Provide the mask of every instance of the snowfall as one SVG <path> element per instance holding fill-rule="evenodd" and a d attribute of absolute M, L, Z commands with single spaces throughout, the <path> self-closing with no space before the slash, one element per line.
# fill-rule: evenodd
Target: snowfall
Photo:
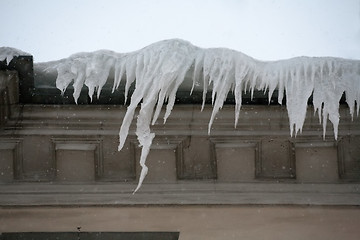
<path fill-rule="evenodd" d="M 337 140 L 339 120 L 339 102 L 344 92 L 351 116 L 359 115 L 360 91 L 360 60 L 353 60 L 329 57 L 298 57 L 286 60 L 274 61 L 260 61 L 235 50 L 223 48 L 210 48 L 206 49 L 195 46 L 185 40 L 174 39 L 157 42 L 137 51 L 128 53 L 117 53 L 112 51 L 104 50 L 88 53 L 81 53 L 75 54 L 66 59 L 46 64 L 46 71 L 57 71 L 56 87 L 64 93 L 69 85 L 73 83 L 74 91 L 74 101 L 77 102 L 82 88 L 85 84 L 89 90 L 88 94 L 91 100 L 95 94 L 98 98 L 102 89 L 109 77 L 110 72 L 114 72 L 113 92 L 119 87 L 122 80 L 125 80 L 125 103 L 128 97 L 129 88 L 134 82 L 135 88 L 130 98 L 130 102 L 120 128 L 119 137 L 119 151 L 123 149 L 136 108 L 140 105 L 135 134 L 142 148 L 140 162 L 142 169 L 138 185 L 134 192 L 139 189 L 148 171 L 146 164 L 146 159 L 155 135 L 151 130 L 150 126 L 156 122 L 164 104 L 166 104 L 166 110 L 163 121 L 165 123 L 173 108 L 179 87 L 185 80 L 188 73 L 192 74 L 192 82 L 188 90 L 190 95 L 195 87 L 202 87 L 203 95 L 203 102 L 201 110 L 204 108 L 206 93 L 211 90 L 213 108 L 208 127 L 209 135 L 213 121 L 224 103 L 229 92 L 233 92 L 235 97 L 235 109 L 234 126 L 237 126 L 242 102 L 242 94 L 248 92 L 253 96 L 254 90 L 267 91 L 269 102 L 275 89 L 278 90 L 278 101 L 280 105 L 285 95 L 290 127 L 290 135 L 295 136 L 302 131 L 307 109 L 308 99 L 312 96 L 314 108 L 323 127 L 324 138 L 328 118 L 333 126 L 335 140 Z M 20 55 L 24 52 L 7 48 L 0 48 L 0 61 L 6 59 L 8 64 L 14 56 Z"/>

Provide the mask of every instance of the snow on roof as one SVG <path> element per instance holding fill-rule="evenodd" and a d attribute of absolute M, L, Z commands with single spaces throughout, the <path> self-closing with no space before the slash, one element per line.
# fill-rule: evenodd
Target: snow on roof
<path fill-rule="evenodd" d="M 305 120 L 308 100 L 312 94 L 314 108 L 323 124 L 323 134 L 325 138 L 327 118 L 331 121 L 333 125 L 335 140 L 337 138 L 339 119 L 339 100 L 344 92 L 352 117 L 355 111 L 359 114 L 360 92 L 360 60 L 352 60 L 328 57 L 299 57 L 286 60 L 264 62 L 256 60 L 240 52 L 224 48 L 212 48 L 206 49 L 197 47 L 186 41 L 178 39 L 172 39 L 155 43 L 135 52 L 125 53 L 117 53 L 103 50 L 91 53 L 83 53 L 75 54 L 48 67 L 57 70 L 58 76 L 56 82 L 57 87 L 63 92 L 73 81 L 74 91 L 74 98 L 76 102 L 84 85 L 88 86 L 90 99 L 96 92 L 98 97 L 112 70 L 115 74 L 113 90 L 119 87 L 122 78 L 126 79 L 125 86 L 125 103 L 130 85 L 135 81 L 135 88 L 121 126 L 119 135 L 120 139 L 119 150 L 123 147 L 137 106 L 142 101 L 137 122 L 136 134 L 142 150 L 140 161 L 142 168 L 139 184 L 135 191 L 138 190 L 147 172 L 145 161 L 155 134 L 151 132 L 150 125 L 156 122 L 163 104 L 167 102 L 164 123 L 170 114 L 175 102 L 175 97 L 179 86 L 183 83 L 185 76 L 191 69 L 192 73 L 192 88 L 188 89 L 190 94 L 196 86 L 201 86 L 203 90 L 203 109 L 207 91 L 211 88 L 213 109 L 208 128 L 209 134 L 214 118 L 222 107 L 228 93 L 233 90 L 235 97 L 235 128 L 238 122 L 242 100 L 242 93 L 248 91 L 253 95 L 254 89 L 268 91 L 269 101 L 275 89 L 279 90 L 278 101 L 280 105 L 286 93 L 286 106 L 289 118 L 291 137 L 301 131 Z"/>
<path fill-rule="evenodd" d="M 27 53 L 15 48 L 5 47 L 0 47 L 0 61 L 2 61 L 6 60 L 6 64 L 8 65 L 14 57 L 21 56 L 31 56 L 31 54 Z"/>

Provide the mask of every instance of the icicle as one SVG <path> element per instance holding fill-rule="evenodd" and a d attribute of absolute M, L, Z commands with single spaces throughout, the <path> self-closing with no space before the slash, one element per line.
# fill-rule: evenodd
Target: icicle
<path fill-rule="evenodd" d="M 115 89 L 117 89 L 118 88 L 120 84 L 122 79 L 125 72 L 125 61 L 122 60 L 122 58 L 116 60 L 114 74 L 114 82 L 112 90 L 112 93 L 114 93 Z"/>
<path fill-rule="evenodd" d="M 183 70 L 183 71 L 178 77 L 176 82 L 175 83 L 175 87 L 171 89 L 171 91 L 169 95 L 169 99 L 168 103 L 166 107 L 166 111 L 164 116 L 164 120 L 163 123 L 165 124 L 168 117 L 169 117 L 175 103 L 176 98 L 176 94 L 177 90 L 185 77 L 187 70 Z M 187 69 L 191 66 L 187 66 L 189 67 L 184 69 Z"/>
<path fill-rule="evenodd" d="M 156 103 L 155 93 L 156 92 L 152 91 L 149 97 L 145 99 L 141 105 L 141 109 L 138 116 L 136 134 L 141 147 L 142 147 L 140 159 L 140 165 L 142 168 L 140 175 L 139 181 L 134 193 L 138 191 L 141 186 L 144 179 L 148 172 L 148 168 L 145 163 L 146 163 L 146 159 L 150 150 L 153 138 L 155 137 L 155 134 L 150 131 L 151 114 Z"/>
<path fill-rule="evenodd" d="M 211 128 L 216 115 L 221 108 L 226 99 L 227 95 L 230 90 L 234 80 L 235 76 L 235 68 L 233 59 L 231 53 L 230 55 L 228 51 L 224 50 L 221 54 L 222 58 L 221 57 L 222 61 L 217 61 L 214 70 L 216 67 L 216 73 L 213 79 L 214 84 L 213 85 L 212 99 L 213 103 L 213 109 L 210 120 L 208 126 L 208 134 L 210 134 Z M 214 99 L 216 94 L 216 99 Z"/>
<path fill-rule="evenodd" d="M 135 57 L 137 56 L 129 56 L 126 60 L 126 82 L 124 94 L 125 94 L 124 105 L 127 101 L 129 89 L 131 85 L 135 80 L 135 73 L 136 61 Z"/>
<path fill-rule="evenodd" d="M 56 87 L 64 94 L 65 91 L 68 86 L 76 77 L 76 76 L 71 70 L 71 63 L 69 62 L 64 62 L 64 63 L 57 66 L 56 67 L 58 74 L 56 81 Z M 78 87 L 81 91 L 82 85 Z"/>
<path fill-rule="evenodd" d="M 86 66 L 82 62 L 78 62 L 73 65 L 72 66 L 72 72 L 76 73 L 76 78 L 74 81 L 73 88 L 74 86 L 74 91 L 73 96 L 76 103 L 76 104 L 79 102 L 77 102 L 81 92 L 82 86 L 84 85 L 85 79 L 85 72 Z"/>
<path fill-rule="evenodd" d="M 284 83 L 286 80 L 286 74 L 285 74 L 283 69 L 280 68 L 278 71 L 279 71 L 278 86 L 278 102 L 281 106 L 282 104 L 284 91 L 284 87 L 285 83 Z"/>
<path fill-rule="evenodd" d="M 239 64 L 239 62 L 237 60 L 235 63 L 235 93 L 234 91 L 235 99 L 235 121 L 234 125 L 235 129 L 238 123 L 239 116 L 242 103 L 242 87 L 243 81 L 248 73 L 249 67 L 244 64 Z"/>
<path fill-rule="evenodd" d="M 192 87 L 190 91 L 190 95 L 192 95 L 192 93 L 196 84 L 200 78 L 200 75 L 203 65 L 201 64 L 204 60 L 204 55 L 203 51 L 201 51 L 197 54 L 195 54 L 194 64 L 193 81 Z"/>

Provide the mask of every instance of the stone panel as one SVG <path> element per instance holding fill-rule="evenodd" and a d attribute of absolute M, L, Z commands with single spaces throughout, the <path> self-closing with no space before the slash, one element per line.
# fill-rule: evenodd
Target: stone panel
<path fill-rule="evenodd" d="M 134 146 L 131 142 L 131 140 L 128 140 L 121 151 L 118 151 L 119 138 L 117 134 L 116 136 L 104 136 L 103 141 L 103 176 L 102 181 L 134 181 L 136 177 L 135 174 L 135 151 Z"/>
<path fill-rule="evenodd" d="M 73 140 L 66 140 L 53 139 L 54 147 L 55 177 L 56 181 L 77 182 L 82 182 L 93 181 L 101 179 L 103 171 L 102 156 L 102 145 L 100 140 L 79 140 L 81 139 Z"/>
<path fill-rule="evenodd" d="M 217 139 L 215 138 L 211 140 L 215 143 L 216 158 L 217 164 L 217 178 L 218 182 L 245 182 L 254 181 L 255 177 L 255 162 L 258 155 L 258 142 L 247 142 L 237 139 L 230 138 L 222 139 Z"/>
<path fill-rule="evenodd" d="M 23 146 L 23 153 L 24 151 L 23 160 L 23 173 L 24 175 L 22 179 L 26 181 L 52 181 L 54 174 L 54 166 L 52 157 L 51 144 L 50 137 L 48 136 L 29 135 L 24 137 Z"/>
<path fill-rule="evenodd" d="M 19 82 L 18 75 L 16 71 L 0 71 L 0 127 L 3 127 L 7 121 L 9 119 L 12 112 L 12 107 L 19 102 Z"/>
<path fill-rule="evenodd" d="M 180 162 L 182 157 L 182 139 L 171 139 L 164 137 L 157 137 L 154 141 L 146 161 L 146 164 L 149 169 L 148 173 L 143 183 L 173 183 L 177 181 L 177 162 Z M 136 150 L 136 171 L 137 181 L 139 177 L 141 169 L 139 162 L 141 152 L 141 148 L 137 147 L 137 143 L 133 142 L 133 146 Z"/>
<path fill-rule="evenodd" d="M 293 144 L 289 140 L 285 139 L 268 138 L 261 140 L 259 149 L 260 153 L 256 163 L 256 178 L 279 179 L 290 179 L 295 178 L 295 158 Z"/>
<path fill-rule="evenodd" d="M 14 153 L 13 149 L 2 149 L 3 146 L 1 146 L 0 149 L 0 182 L 10 182 L 14 180 Z"/>
<path fill-rule="evenodd" d="M 337 182 L 339 178 L 338 175 L 337 149 L 334 142 L 313 142 L 309 141 L 305 143 L 296 143 L 296 163 L 297 179 L 299 182 L 324 183 L 332 183 Z"/>
<path fill-rule="evenodd" d="M 340 178 L 344 180 L 356 181 L 360 181 L 360 136 L 349 136 L 345 137 L 339 141 L 338 149 L 339 169 Z"/>
<path fill-rule="evenodd" d="M 3 182 L 11 182 L 22 177 L 21 173 L 22 171 L 22 155 L 21 140 L 19 139 L 0 139 L 0 183 Z"/>
<path fill-rule="evenodd" d="M 152 149 L 150 152 L 146 161 L 146 164 L 149 169 L 148 173 L 143 183 L 171 183 L 176 182 L 177 178 L 176 173 L 176 154 L 174 150 L 168 149 L 167 150 L 163 149 Z M 137 181 L 140 175 L 141 167 L 138 160 L 136 164 Z M 140 159 L 140 150 L 138 150 L 136 155 L 136 159 Z"/>
<path fill-rule="evenodd" d="M 183 157 L 178 165 L 178 178 L 181 179 L 191 180 L 196 179 L 217 179 L 216 170 L 215 148 L 213 143 L 208 138 L 202 137 L 193 137 L 193 136 L 186 139 L 183 144 Z"/>

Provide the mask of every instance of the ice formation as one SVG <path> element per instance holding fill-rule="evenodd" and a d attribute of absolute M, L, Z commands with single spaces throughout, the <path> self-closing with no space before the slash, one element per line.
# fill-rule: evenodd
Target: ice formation
<path fill-rule="evenodd" d="M 352 117 L 355 111 L 359 114 L 360 92 L 360 61 L 326 57 L 299 57 L 287 60 L 267 62 L 256 60 L 240 52 L 224 48 L 213 48 L 205 49 L 197 47 L 184 40 L 174 39 L 155 43 L 138 51 L 122 54 L 109 51 L 101 51 L 76 54 L 52 67 L 57 68 L 58 76 L 56 82 L 57 86 L 63 93 L 69 84 L 74 83 L 74 98 L 76 102 L 84 84 L 88 87 L 90 99 L 95 94 L 100 95 L 101 90 L 108 78 L 110 71 L 115 71 L 113 91 L 119 86 L 122 79 L 126 79 L 125 86 L 125 103 L 127 98 L 130 85 L 135 81 L 135 89 L 133 93 L 119 132 L 119 151 L 123 148 L 137 106 L 141 103 L 140 111 L 137 120 L 136 134 L 142 149 L 140 163 L 142 167 L 140 179 L 135 192 L 139 189 L 148 170 L 145 164 L 146 159 L 155 134 L 151 132 L 150 125 L 156 122 L 163 106 L 167 101 L 164 123 L 170 114 L 175 102 L 176 93 L 186 74 L 191 69 L 193 76 L 193 88 L 189 90 L 191 94 L 195 85 L 203 85 L 203 110 L 207 90 L 212 89 L 212 102 L 213 108 L 208 127 L 209 132 L 216 115 L 223 105 L 229 92 L 233 90 L 235 97 L 235 128 L 237 124 L 242 103 L 242 93 L 249 90 L 252 96 L 254 89 L 268 91 L 269 101 L 275 89 L 279 90 L 278 101 L 281 104 L 285 92 L 286 95 L 286 106 L 289 118 L 291 136 L 302 131 L 309 97 L 313 95 L 313 104 L 323 125 L 323 134 L 325 138 L 327 118 L 331 121 L 333 125 L 335 139 L 337 138 L 339 119 L 339 100 L 344 92 Z"/>
<path fill-rule="evenodd" d="M 0 47 L 0 61 L 2 61 L 6 60 L 6 64 L 8 65 L 14 57 L 21 56 L 26 56 L 30 55 L 30 54 L 14 48 L 6 47 Z"/>

